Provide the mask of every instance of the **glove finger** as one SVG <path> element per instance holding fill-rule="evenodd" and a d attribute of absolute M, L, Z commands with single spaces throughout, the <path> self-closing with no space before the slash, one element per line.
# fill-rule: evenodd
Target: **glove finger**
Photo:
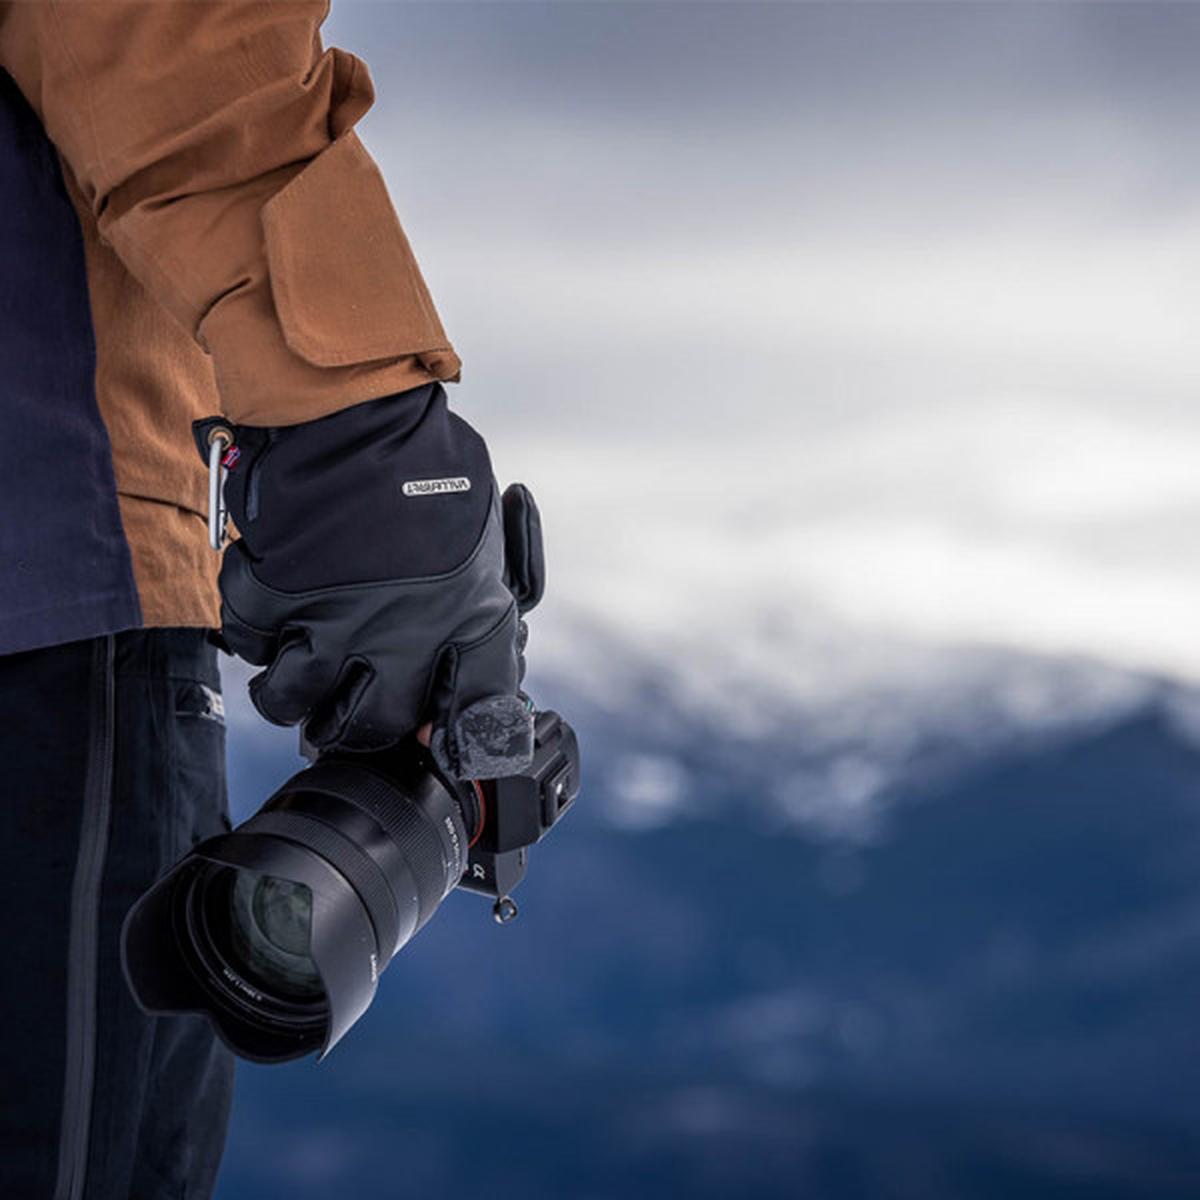
<path fill-rule="evenodd" d="M 448 645 L 440 661 L 434 695 L 434 730 L 430 747 L 441 768 L 451 775 L 463 779 L 489 779 L 522 773 L 533 759 L 533 708 L 519 692 L 518 618 L 515 605 L 487 637 L 466 646 Z"/>
<path fill-rule="evenodd" d="M 346 661 L 331 692 L 316 706 L 304 728 L 305 737 L 317 748 L 326 751 L 336 749 L 361 751 L 383 749 L 414 731 L 419 723 L 420 714 L 419 703 L 425 694 L 424 681 L 383 680 L 366 659 L 354 657 Z"/>
<path fill-rule="evenodd" d="M 522 484 L 514 483 L 505 490 L 502 501 L 505 550 L 505 583 L 516 599 L 520 613 L 525 614 L 538 604 L 544 592 L 545 582 L 545 558 L 540 513 L 530 491 Z"/>
<path fill-rule="evenodd" d="M 305 629 L 291 628 L 285 630 L 279 641 L 279 648 L 269 667 L 251 680 L 249 685 L 250 697 L 255 707 L 264 718 L 274 724 L 288 726 L 298 724 L 332 690 L 336 677 L 332 662 L 314 653 L 312 641 Z"/>
<path fill-rule="evenodd" d="M 281 631 L 266 614 L 256 610 L 255 599 L 260 589 L 251 569 L 252 562 L 243 539 L 230 544 L 223 555 L 220 576 L 222 636 L 230 651 L 253 665 L 265 666 L 274 660 L 281 643 Z"/>
<path fill-rule="evenodd" d="M 259 630 L 245 623 L 223 603 L 221 610 L 222 627 L 219 634 L 223 649 L 253 665 L 264 666 L 273 662 L 280 640 L 276 633 Z"/>
<path fill-rule="evenodd" d="M 518 687 L 524 680 L 527 669 L 527 663 L 525 652 L 528 641 L 529 632 L 527 623 L 523 619 L 518 622 L 516 642 L 517 666 L 517 677 Z"/>

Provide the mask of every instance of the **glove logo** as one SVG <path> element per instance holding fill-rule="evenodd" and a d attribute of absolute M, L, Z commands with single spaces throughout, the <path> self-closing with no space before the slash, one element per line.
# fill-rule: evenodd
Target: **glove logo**
<path fill-rule="evenodd" d="M 467 476 L 437 479 L 413 480 L 403 482 L 402 491 L 405 496 L 421 496 L 470 491 L 471 481 Z"/>

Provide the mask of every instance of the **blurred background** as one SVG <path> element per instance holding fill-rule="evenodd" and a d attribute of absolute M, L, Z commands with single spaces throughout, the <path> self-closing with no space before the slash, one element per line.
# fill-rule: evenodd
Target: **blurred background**
<path fill-rule="evenodd" d="M 533 852 L 518 922 L 501 930 L 480 898 L 458 893 L 386 973 L 374 1008 L 322 1066 L 243 1067 L 220 1200 L 446 1195 L 640 1200 L 644 1197 L 1180 1197 L 1200 1194 L 1200 638 L 1196 632 L 1200 503 L 1200 7 L 1168 4 L 338 3 L 325 36 L 369 61 L 380 98 L 363 126 L 467 371 L 451 399 L 491 440 L 499 478 L 527 481 L 543 505 L 552 580 L 532 626 L 530 690 L 578 723 L 586 756 L 585 791 L 572 816 Z M 245 818 L 297 764 L 293 733 L 267 728 L 249 712 L 237 664 L 226 663 L 234 815 Z"/>

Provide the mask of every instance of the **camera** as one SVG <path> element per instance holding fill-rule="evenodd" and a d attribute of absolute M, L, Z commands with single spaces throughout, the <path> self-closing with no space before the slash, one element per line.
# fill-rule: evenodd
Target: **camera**
<path fill-rule="evenodd" d="M 528 853 L 574 802 L 580 787 L 579 749 L 573 730 L 557 713 L 546 711 L 535 714 L 534 757 L 526 774 L 484 782 L 449 780 L 415 739 L 379 753 L 325 753 L 285 782 L 256 814 L 232 831 L 203 841 L 138 900 L 125 918 L 121 942 L 124 974 L 138 1004 L 150 1014 L 202 1012 L 234 1053 L 256 1062 L 282 1062 L 318 1051 L 323 1058 L 370 1005 L 383 969 L 456 886 L 493 898 L 493 914 L 502 924 L 517 915 L 511 894 L 526 872 Z"/>

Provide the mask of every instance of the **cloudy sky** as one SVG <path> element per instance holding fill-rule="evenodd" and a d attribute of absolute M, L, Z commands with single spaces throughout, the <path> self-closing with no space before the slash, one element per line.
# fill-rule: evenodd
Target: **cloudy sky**
<path fill-rule="evenodd" d="M 553 591 L 542 621 L 548 632 L 593 617 L 644 641 L 778 628 L 780 621 L 942 646 L 973 642 L 1090 656 L 1200 678 L 1200 337 L 1200 6 L 1136 5 L 385 3 L 336 0 L 325 36 L 369 61 L 380 98 L 363 125 L 467 369 L 456 403 L 492 440 L 499 475 L 534 485 L 549 527 Z"/>

